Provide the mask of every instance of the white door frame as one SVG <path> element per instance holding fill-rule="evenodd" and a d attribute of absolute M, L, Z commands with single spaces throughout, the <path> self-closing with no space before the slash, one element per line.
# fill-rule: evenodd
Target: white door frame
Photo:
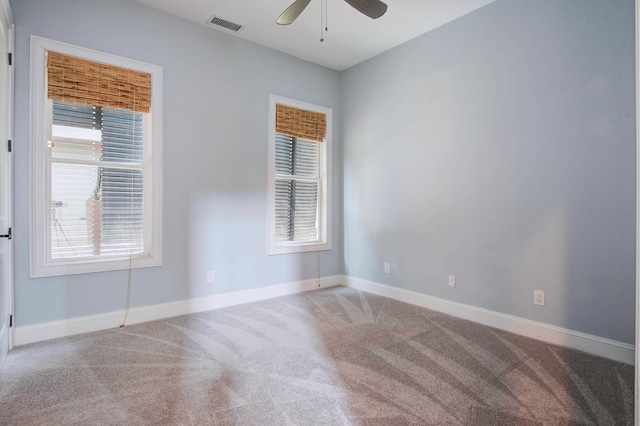
<path fill-rule="evenodd" d="M 6 164 L 3 157 L 3 163 L 1 167 L 8 167 L 5 171 L 7 178 L 8 203 L 7 226 L 12 229 L 13 223 L 13 156 L 7 145 L 13 139 L 14 75 L 11 57 L 14 50 L 14 25 L 9 0 L 0 0 L 0 17 L 3 26 L 6 31 L 6 52 L 10 55 L 0 59 L 7 62 L 7 70 L 6 81 L 0 81 L 3 87 L 6 83 L 6 98 L 0 99 L 6 108 L 6 131 L 2 133 L 2 149 L 7 151 Z M 0 296 L 7 296 L 8 300 L 1 301 L 8 309 L 8 313 L 13 319 L 14 309 L 14 260 L 13 243 L 9 238 L 8 245 L 7 274 L 3 273 L 2 282 L 3 286 L 0 290 Z M 11 320 L 7 331 L 8 351 L 14 347 L 14 328 Z M 7 229 L 2 229 L 2 234 L 6 233 Z M 4 354 L 5 347 L 3 346 L 2 350 Z"/>
<path fill-rule="evenodd" d="M 9 293 L 10 313 L 13 319 L 13 323 L 9 330 L 9 347 L 10 351 L 14 347 L 15 337 L 14 338 L 15 330 L 14 281 L 15 276 L 14 267 L 14 261 L 15 257 L 14 246 L 12 243 L 10 252 L 11 260 L 11 265 L 9 289 Z M 8 131 L 9 137 L 13 144 L 14 137 L 14 62 L 8 69 L 8 82 L 9 88 L 8 92 L 9 98 L 8 118 L 7 122 L 9 127 Z M 14 41 L 15 29 L 15 25 L 10 7 L 9 0 L 3 0 L 6 8 L 9 19 L 8 38 L 8 51 L 14 57 L 15 46 Z M 11 207 L 12 210 L 11 215 L 12 227 L 14 219 L 14 177 L 13 151 L 10 156 L 11 189 L 10 193 Z"/>
<path fill-rule="evenodd" d="M 638 396 L 640 395 L 640 352 L 637 347 L 640 346 L 640 231 L 640 146 L 638 143 L 638 136 L 640 133 L 640 70 L 638 70 L 640 63 L 640 46 L 637 46 L 640 42 L 640 12 L 638 9 L 638 0 L 635 1 L 636 15 L 636 82 L 636 319 L 636 330 L 635 353 L 636 362 L 635 395 L 635 425 L 640 424 L 640 404 Z"/>

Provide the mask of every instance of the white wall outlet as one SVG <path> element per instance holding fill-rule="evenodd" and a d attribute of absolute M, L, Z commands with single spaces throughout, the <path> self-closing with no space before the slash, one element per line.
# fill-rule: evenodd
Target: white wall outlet
<path fill-rule="evenodd" d="M 456 283 L 456 279 L 455 275 L 449 275 L 448 278 L 448 286 L 453 287 L 455 287 Z"/>
<path fill-rule="evenodd" d="M 384 272 L 388 274 L 390 273 L 390 264 L 388 263 L 384 263 Z"/>
<path fill-rule="evenodd" d="M 545 304 L 545 296 L 544 291 L 540 290 L 534 290 L 534 301 L 533 301 L 535 305 L 539 305 L 544 306 Z"/>
<path fill-rule="evenodd" d="M 207 274 L 207 283 L 214 283 L 215 281 L 215 272 L 213 271 L 208 271 Z"/>

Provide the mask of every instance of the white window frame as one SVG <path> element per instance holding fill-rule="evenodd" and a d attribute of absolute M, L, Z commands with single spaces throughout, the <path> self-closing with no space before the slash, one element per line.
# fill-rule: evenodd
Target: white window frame
<path fill-rule="evenodd" d="M 331 222 L 332 212 L 331 204 L 332 148 L 332 109 L 327 107 L 317 105 L 272 94 L 269 98 L 268 163 L 268 255 L 275 255 L 315 251 L 332 249 L 332 226 Z M 317 241 L 301 242 L 293 242 L 277 243 L 275 237 L 275 189 L 276 177 L 275 158 L 276 142 L 275 133 L 276 103 L 304 110 L 321 113 L 326 116 L 326 134 L 324 142 L 319 142 L 319 175 L 320 181 L 318 198 L 319 210 L 318 214 L 319 222 L 318 237 Z"/>
<path fill-rule="evenodd" d="M 47 252 L 47 223 L 50 216 L 48 198 L 50 189 L 47 177 L 47 144 L 51 130 L 51 123 L 47 115 L 46 52 L 52 51 L 92 61 L 151 74 L 152 96 L 148 125 L 151 137 L 144 141 L 143 166 L 145 171 L 143 179 L 144 203 L 144 228 L 145 250 L 141 255 L 134 255 L 131 262 L 131 268 L 158 266 L 162 264 L 162 93 L 162 67 L 48 39 L 31 35 L 31 59 L 30 80 L 31 100 L 30 119 L 31 139 L 30 174 L 30 277 L 33 278 L 128 269 L 130 265 L 129 255 L 105 258 L 94 258 L 50 261 Z"/>

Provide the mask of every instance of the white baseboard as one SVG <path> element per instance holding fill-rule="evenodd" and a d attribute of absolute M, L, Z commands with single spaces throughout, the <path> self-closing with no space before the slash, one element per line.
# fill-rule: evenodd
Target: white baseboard
<path fill-rule="evenodd" d="M 345 285 L 353 288 L 433 310 L 482 324 L 546 342 L 578 350 L 631 365 L 635 363 L 635 349 L 633 345 L 530 320 L 469 305 L 458 303 L 408 290 L 398 288 L 347 276 L 344 280 Z"/>
<path fill-rule="evenodd" d="M 515 333 L 553 344 L 567 347 L 633 365 L 635 361 L 635 349 L 632 345 L 596 336 L 460 303 L 454 302 L 412 291 L 389 286 L 353 277 L 338 275 L 321 278 L 320 288 L 342 285 L 444 313 L 492 327 Z M 221 294 L 169 303 L 131 309 L 127 318 L 128 325 L 248 303 L 318 289 L 318 279 L 307 280 Z M 16 346 L 62 337 L 119 327 L 124 317 L 124 309 L 115 312 L 42 323 L 15 328 L 14 342 Z"/>
<path fill-rule="evenodd" d="M 317 279 L 313 279 L 221 294 L 150 306 L 130 309 L 126 322 L 128 325 L 205 311 L 282 296 L 299 293 L 316 289 L 340 285 L 345 282 L 343 275 L 320 278 L 320 287 Z M 119 327 L 124 317 L 124 310 L 107 313 L 17 327 L 16 326 L 14 340 L 16 346 L 62 337 Z"/>

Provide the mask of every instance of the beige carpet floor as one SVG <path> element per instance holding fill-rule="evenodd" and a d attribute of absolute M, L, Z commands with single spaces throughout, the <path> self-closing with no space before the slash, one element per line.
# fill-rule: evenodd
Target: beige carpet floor
<path fill-rule="evenodd" d="M 10 353 L 0 383 L 0 425 L 448 425 L 633 425 L 634 367 L 551 345 L 353 289 L 336 287 L 212 311 L 34 344 L 17 348 Z"/>

